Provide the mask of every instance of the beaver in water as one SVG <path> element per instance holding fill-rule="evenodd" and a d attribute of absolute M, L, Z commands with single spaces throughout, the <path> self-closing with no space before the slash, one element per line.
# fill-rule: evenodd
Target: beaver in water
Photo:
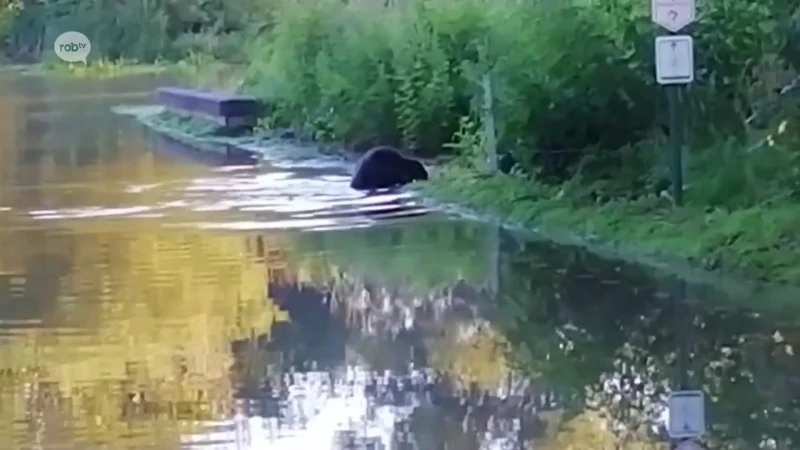
<path fill-rule="evenodd" d="M 428 174 L 423 164 L 418 160 L 404 156 L 399 150 L 386 146 L 381 146 L 370 149 L 360 159 L 350 184 L 353 189 L 362 190 L 369 190 L 401 186 L 415 181 L 428 179 Z"/>

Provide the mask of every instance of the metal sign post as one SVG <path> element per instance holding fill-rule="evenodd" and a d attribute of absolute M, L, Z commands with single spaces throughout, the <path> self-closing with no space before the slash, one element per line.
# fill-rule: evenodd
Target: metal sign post
<path fill-rule="evenodd" d="M 669 139 L 672 156 L 672 177 L 673 199 L 677 206 L 683 205 L 683 164 L 682 160 L 683 142 L 683 114 L 682 101 L 683 86 L 692 82 L 694 78 L 693 39 L 687 35 L 667 35 L 657 37 L 655 42 L 657 82 L 665 87 L 668 99 L 669 119 Z M 672 33 L 676 33 L 695 20 L 695 0 L 652 0 L 652 21 Z"/>

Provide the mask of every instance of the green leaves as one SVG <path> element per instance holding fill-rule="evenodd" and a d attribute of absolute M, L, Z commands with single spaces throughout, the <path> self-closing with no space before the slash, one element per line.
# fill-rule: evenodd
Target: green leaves
<path fill-rule="evenodd" d="M 592 154 L 592 164 L 584 164 L 582 177 L 591 184 L 602 178 L 615 194 L 642 185 L 648 170 L 640 152 L 626 151 L 660 137 L 666 107 L 654 78 L 653 38 L 660 32 L 650 21 L 647 4 L 632 0 L 598 0 L 590 2 L 535 2 L 464 0 L 409 0 L 401 6 L 387 8 L 365 1 L 320 0 L 312 3 L 279 0 L 280 7 L 270 11 L 272 26 L 253 50 L 250 76 L 252 92 L 267 92 L 284 122 L 306 124 L 330 138 L 350 143 L 367 140 L 403 145 L 412 150 L 433 155 L 474 147 L 476 135 L 469 136 L 459 120 L 480 117 L 481 78 L 491 69 L 495 119 L 501 151 L 511 153 L 525 172 L 531 175 L 561 167 L 561 176 L 573 174 L 583 155 Z M 687 101 L 692 144 L 714 140 L 719 135 L 745 137 L 744 117 L 757 101 L 785 85 L 792 61 L 800 61 L 800 30 L 791 12 L 798 7 L 789 0 L 710 0 L 699 3 L 698 21 L 690 28 L 696 43 L 697 77 Z M 719 179 L 720 186 L 741 187 L 742 175 L 736 169 Z M 719 202 L 722 190 L 711 189 Z"/>

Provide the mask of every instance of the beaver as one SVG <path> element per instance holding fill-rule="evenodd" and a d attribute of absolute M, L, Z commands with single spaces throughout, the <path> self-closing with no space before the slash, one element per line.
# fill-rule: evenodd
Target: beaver
<path fill-rule="evenodd" d="M 350 184 L 353 189 L 362 190 L 370 190 L 402 186 L 415 181 L 428 179 L 428 173 L 423 164 L 418 160 L 404 156 L 399 150 L 386 146 L 378 146 L 367 151 L 360 159 Z"/>

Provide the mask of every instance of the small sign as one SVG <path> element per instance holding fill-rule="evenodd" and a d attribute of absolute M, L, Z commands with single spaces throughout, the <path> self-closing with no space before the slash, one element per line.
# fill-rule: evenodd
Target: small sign
<path fill-rule="evenodd" d="M 658 36 L 655 41 L 656 65 L 656 74 L 657 82 L 662 85 L 679 84 L 687 84 L 694 81 L 694 72 L 693 41 L 691 36 L 685 35 L 678 35 L 674 36 Z"/>
<path fill-rule="evenodd" d="M 651 8 L 652 20 L 654 23 L 666 29 L 671 32 L 676 33 L 694 21 L 696 8 L 695 0 L 652 0 Z"/>
<path fill-rule="evenodd" d="M 668 433 L 671 438 L 694 438 L 702 436 L 706 430 L 705 422 L 704 399 L 704 395 L 702 391 L 679 391 L 671 394 L 669 400 L 669 414 Z"/>

